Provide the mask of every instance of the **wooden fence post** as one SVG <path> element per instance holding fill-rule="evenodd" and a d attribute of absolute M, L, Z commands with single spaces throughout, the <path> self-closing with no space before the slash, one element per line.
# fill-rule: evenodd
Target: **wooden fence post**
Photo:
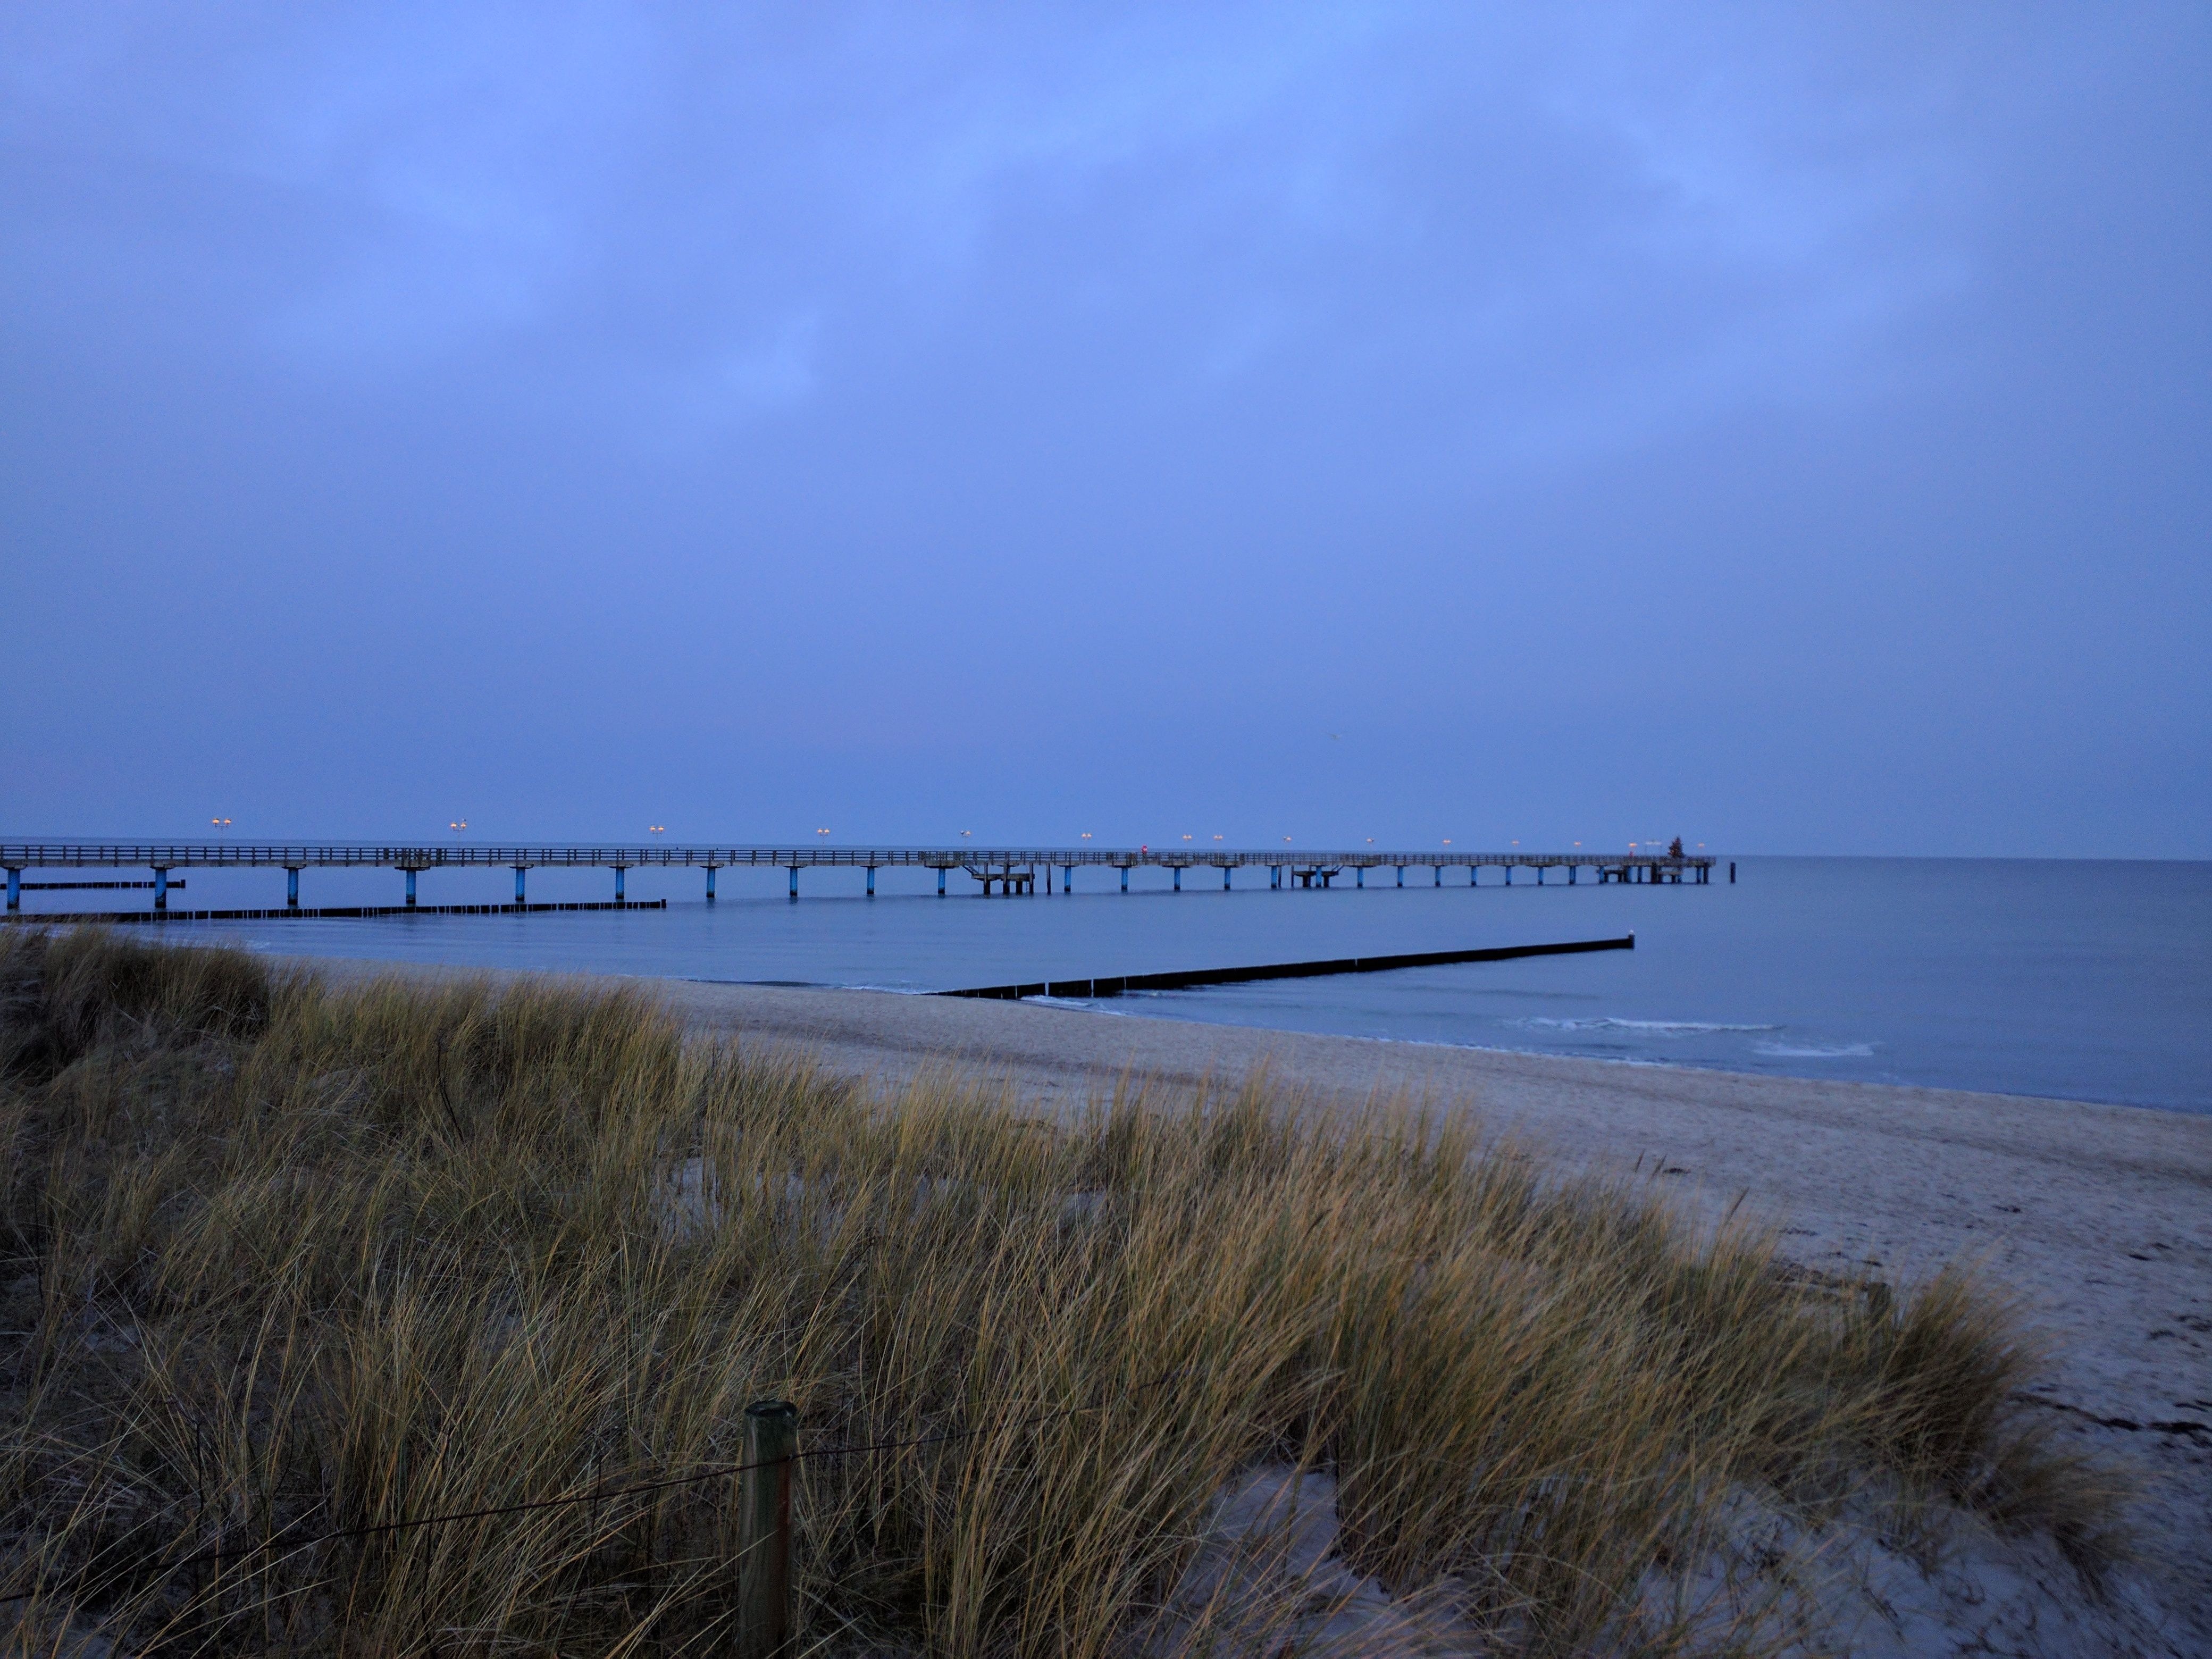
<path fill-rule="evenodd" d="M 738 1650 L 741 1659 L 783 1659 L 790 1650 L 793 1631 L 790 1584 L 790 1535 L 792 1459 L 796 1437 L 797 1407 L 786 1401 L 763 1400 L 748 1406 L 738 1496 Z"/>

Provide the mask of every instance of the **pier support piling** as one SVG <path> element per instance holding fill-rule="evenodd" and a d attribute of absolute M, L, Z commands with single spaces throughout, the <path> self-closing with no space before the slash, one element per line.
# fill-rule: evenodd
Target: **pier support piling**
<path fill-rule="evenodd" d="M 1129 876 L 1129 866 L 1120 866 L 1120 890 L 1123 895 L 1128 892 Z"/>
<path fill-rule="evenodd" d="M 788 897 L 794 902 L 799 896 L 799 867 L 795 863 L 789 866 Z"/>
<path fill-rule="evenodd" d="M 1182 890 L 1182 866 L 1178 866 L 1173 868 L 1173 890 L 1179 893 Z"/>
<path fill-rule="evenodd" d="M 414 908 L 417 903 L 416 884 L 417 871 L 412 868 L 404 870 L 405 890 L 404 902 L 408 908 Z M 156 871 L 157 880 L 155 904 L 157 908 L 166 907 L 166 872 Z"/>
<path fill-rule="evenodd" d="M 512 866 L 514 878 L 514 903 L 519 906 L 526 903 L 526 873 L 527 866 L 520 865 Z"/>
<path fill-rule="evenodd" d="M 1396 886 L 1402 889 L 1404 885 L 1405 866 L 1396 866 Z"/>
<path fill-rule="evenodd" d="M 866 896 L 871 898 L 875 897 L 876 866 L 868 866 L 866 869 Z"/>
<path fill-rule="evenodd" d="M 617 903 L 624 902 L 625 895 L 626 866 L 615 866 L 614 869 L 615 879 L 615 899 Z"/>
<path fill-rule="evenodd" d="M 947 870 L 941 866 L 937 871 L 937 896 L 946 896 Z"/>
<path fill-rule="evenodd" d="M 716 878 L 719 866 L 710 865 L 706 867 L 705 896 L 706 902 L 711 904 L 716 902 Z"/>
<path fill-rule="evenodd" d="M 1063 866 L 1062 876 L 1062 894 L 1072 896 L 1073 866 Z"/>
<path fill-rule="evenodd" d="M 1434 878 L 1434 885 L 1439 889 L 1442 885 L 1442 872 L 1443 866 L 1439 864 L 1432 867 Z"/>
<path fill-rule="evenodd" d="M 17 866 L 8 866 L 6 870 L 6 909 L 9 912 L 19 912 L 21 908 L 21 868 Z"/>
<path fill-rule="evenodd" d="M 300 904 L 299 891 L 299 880 L 301 866 L 286 866 L 287 879 L 287 908 L 298 908 Z"/>

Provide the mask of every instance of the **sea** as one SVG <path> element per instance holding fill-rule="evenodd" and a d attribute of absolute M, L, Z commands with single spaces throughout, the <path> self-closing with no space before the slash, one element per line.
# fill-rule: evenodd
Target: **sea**
<path fill-rule="evenodd" d="M 1103 1018 L 1173 1019 L 1753 1073 L 1936 1086 L 2212 1112 L 2212 862 L 1759 857 L 1723 861 L 1709 886 L 1538 885 L 1526 869 L 1508 887 L 1492 869 L 1471 889 L 1465 872 L 1370 871 L 1364 890 L 1347 872 L 1330 890 L 1273 890 L 1255 868 L 1224 892 L 1218 871 L 1190 870 L 1178 894 L 1164 871 L 1137 871 L 1126 896 L 1111 869 L 1079 869 L 1073 893 L 986 897 L 959 872 L 942 899 L 928 871 L 883 869 L 872 900 L 858 870 L 805 870 L 794 902 L 782 870 L 723 870 L 712 906 L 698 870 L 630 870 L 628 896 L 668 899 L 666 909 L 165 924 L 168 936 L 228 939 L 265 952 L 926 993 L 972 986 L 1635 935 L 1628 951 L 1250 983 L 1065 1003 Z M 190 870 L 173 906 L 196 908 L 282 904 L 283 872 Z M 305 871 L 304 905 L 398 902 L 398 872 Z M 449 870 L 420 878 L 424 905 L 511 898 L 507 872 Z M 532 900 L 610 898 L 611 872 L 532 870 Z M 148 893 L 27 893 L 26 910 L 151 906 Z"/>

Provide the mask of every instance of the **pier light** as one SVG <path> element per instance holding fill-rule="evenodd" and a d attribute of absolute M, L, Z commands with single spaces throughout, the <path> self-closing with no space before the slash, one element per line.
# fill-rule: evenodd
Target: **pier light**
<path fill-rule="evenodd" d="M 1092 832 L 1081 832 L 1081 839 L 1089 839 L 1092 838 Z"/>
<path fill-rule="evenodd" d="M 227 817 L 215 817 L 210 820 L 211 825 L 218 830 L 219 834 L 231 826 L 233 821 Z"/>
<path fill-rule="evenodd" d="M 963 830 L 959 833 L 962 837 L 970 837 L 973 834 L 972 830 Z"/>
<path fill-rule="evenodd" d="M 1443 838 L 1442 844 L 1445 846 L 1449 846 L 1452 844 L 1451 838 Z"/>
<path fill-rule="evenodd" d="M 1188 834 L 1185 834 L 1181 836 L 1181 839 L 1187 842 L 1192 840 L 1193 836 Z"/>
<path fill-rule="evenodd" d="M 1224 836 L 1216 833 L 1212 838 L 1218 842 L 1224 839 Z"/>
<path fill-rule="evenodd" d="M 816 833 L 820 836 L 826 836 L 831 832 L 827 827 L 817 829 Z"/>
<path fill-rule="evenodd" d="M 665 834 L 665 826 L 659 825 L 648 826 L 648 833 L 653 835 Z"/>

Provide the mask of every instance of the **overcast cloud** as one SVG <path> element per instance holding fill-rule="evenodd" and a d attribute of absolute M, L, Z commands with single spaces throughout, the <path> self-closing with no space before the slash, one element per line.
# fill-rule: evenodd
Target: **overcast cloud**
<path fill-rule="evenodd" d="M 1151 840 L 1617 842 L 1664 833 L 1744 850 L 2212 856 L 2212 15 L 2200 7 L 1449 7 L 24 8 L 0 18 L 0 560 L 4 560 L 5 832 L 183 833 L 224 813 L 240 835 L 426 833 L 459 813 L 485 836 L 768 840 Z"/>

